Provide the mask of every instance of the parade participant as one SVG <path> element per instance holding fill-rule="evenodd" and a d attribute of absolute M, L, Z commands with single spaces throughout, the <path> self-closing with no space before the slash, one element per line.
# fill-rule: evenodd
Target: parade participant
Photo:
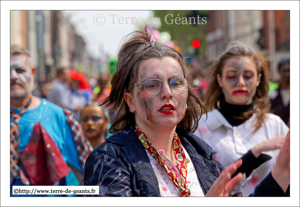
<path fill-rule="evenodd" d="M 197 129 L 198 120 L 203 110 L 202 102 L 191 92 L 192 87 L 188 82 L 187 71 L 184 65 L 182 55 L 175 50 L 154 41 L 150 42 L 150 37 L 146 30 L 134 32 L 129 40 L 123 44 L 118 55 L 118 64 L 111 81 L 112 88 L 110 94 L 103 104 L 113 106 L 112 110 L 119 109 L 110 129 L 114 134 L 92 151 L 86 162 L 84 172 L 84 185 L 99 185 L 100 196 L 227 196 L 240 196 L 239 192 L 232 190 L 242 178 L 241 172 L 230 180 L 230 176 L 241 166 L 241 159 L 235 162 L 224 169 L 212 156 L 212 148 L 203 141 L 191 133 Z M 288 142 L 283 149 L 280 161 L 274 169 L 274 174 L 267 177 L 256 190 L 253 194 L 266 196 L 279 195 L 284 195 L 282 189 L 290 179 L 281 180 L 279 174 L 283 175 L 284 167 L 289 163 Z"/>
<path fill-rule="evenodd" d="M 280 83 L 279 87 L 275 90 L 274 90 L 269 93 L 269 97 L 271 102 L 271 111 L 275 114 L 281 117 L 281 118 L 289 127 L 290 113 L 290 59 L 288 58 L 283 58 L 279 61 L 278 66 L 278 71 L 280 75 Z"/>
<path fill-rule="evenodd" d="M 107 110 L 100 106 L 98 102 L 89 102 L 83 109 L 80 114 L 80 123 L 82 127 L 83 132 L 85 136 L 89 141 L 90 142 L 92 147 L 95 148 L 99 145 L 104 142 L 107 137 L 108 133 L 109 115 Z"/>
<path fill-rule="evenodd" d="M 85 90 L 81 89 L 80 88 L 80 84 L 82 83 L 82 79 L 83 75 L 77 71 L 76 70 L 72 70 L 70 74 L 70 88 L 71 92 L 70 97 L 70 108 L 74 109 L 72 111 L 72 112 L 75 116 L 76 120 L 80 121 L 79 120 L 79 116 L 81 111 L 88 101 L 88 96 L 86 95 L 87 93 Z"/>
<path fill-rule="evenodd" d="M 82 174 L 84 162 L 90 152 L 90 145 L 85 140 L 82 133 L 80 125 L 75 121 L 73 116 L 67 111 L 44 99 L 33 96 L 32 92 L 34 81 L 35 69 L 32 65 L 30 54 L 28 50 L 20 46 L 12 45 L 10 53 L 10 108 L 11 112 L 10 123 L 10 175 L 11 187 L 17 185 L 78 185 L 80 181 L 74 176 L 79 172 Z"/>
<path fill-rule="evenodd" d="M 94 101 L 101 102 L 108 96 L 110 92 L 110 88 L 109 83 L 111 77 L 107 71 L 104 71 L 100 76 L 97 81 L 97 85 L 98 91 L 93 98 Z"/>
<path fill-rule="evenodd" d="M 52 83 L 48 97 L 47 97 L 49 101 L 63 108 L 66 108 L 71 109 L 70 106 L 70 89 L 69 85 L 70 77 L 70 69 L 68 68 L 58 68 L 56 72 L 57 76 L 56 80 Z"/>
<path fill-rule="evenodd" d="M 213 110 L 202 116 L 195 134 L 211 146 L 217 153 L 213 156 L 224 166 L 226 166 L 243 156 L 243 165 L 238 171 L 242 172 L 245 176 L 237 188 L 245 197 L 253 192 L 255 188 L 271 171 L 274 167 L 278 156 L 279 150 L 283 144 L 288 128 L 279 117 L 268 113 L 268 74 L 264 59 L 252 48 L 239 42 L 232 42 L 228 47 L 224 53 L 213 63 L 210 69 L 210 73 L 211 80 L 205 98 L 204 104 L 207 110 Z"/>

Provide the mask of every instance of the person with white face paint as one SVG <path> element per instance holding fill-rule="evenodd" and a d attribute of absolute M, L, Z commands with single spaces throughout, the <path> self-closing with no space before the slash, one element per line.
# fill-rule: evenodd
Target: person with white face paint
<path fill-rule="evenodd" d="M 110 132 L 115 133 L 93 150 L 86 162 L 84 170 L 84 185 L 99 185 L 99 196 L 178 196 L 182 197 L 195 196 L 242 196 L 234 188 L 242 178 L 242 174 L 238 173 L 231 180 L 230 178 L 241 165 L 243 161 L 239 160 L 225 168 L 213 158 L 212 148 L 199 138 L 192 134 L 197 128 L 199 119 L 204 109 L 200 100 L 193 94 L 182 55 L 178 51 L 152 40 L 145 27 L 145 30 L 133 32 L 129 38 L 122 46 L 119 52 L 116 70 L 111 81 L 111 92 L 101 105 L 106 107 L 110 106 L 109 110 L 119 110 L 111 125 Z M 252 196 L 269 196 L 278 192 L 272 188 L 265 194 L 265 189 L 277 182 L 267 180 L 262 182 Z M 282 153 L 282 159 L 287 159 L 287 153 Z M 284 149 L 289 150 L 287 142 Z"/>
<path fill-rule="evenodd" d="M 289 129 L 283 121 L 277 116 L 267 113 L 269 109 L 268 96 L 268 73 L 265 61 L 255 50 L 250 47 L 239 42 L 232 42 L 228 47 L 224 53 L 213 63 L 210 69 L 210 74 L 211 80 L 206 94 L 204 103 L 206 108 L 211 111 L 202 117 L 194 134 L 206 142 L 217 152 L 214 156 L 222 165 L 226 166 L 242 157 L 243 164 L 237 172 L 243 173 L 243 179 L 236 188 L 246 196 L 252 193 L 257 185 L 271 172 L 275 165 L 279 153 Z M 283 191 L 286 192 L 287 190 L 285 185 Z"/>
<path fill-rule="evenodd" d="M 77 137 L 72 131 L 70 122 L 72 115 L 66 116 L 67 110 L 65 114 L 62 108 L 44 99 L 32 95 L 34 76 L 36 70 L 32 65 L 30 54 L 28 50 L 18 45 L 12 45 L 10 53 L 10 110 L 11 114 L 10 119 L 10 178 L 11 196 L 19 196 L 12 193 L 12 186 L 27 185 L 78 185 L 81 180 L 77 180 L 74 173 L 78 176 L 83 172 L 83 164 L 88 154 L 91 150 L 90 144 L 80 137 L 80 133 L 83 136 L 81 128 L 78 128 Z M 84 146 L 88 147 L 84 152 Z"/>

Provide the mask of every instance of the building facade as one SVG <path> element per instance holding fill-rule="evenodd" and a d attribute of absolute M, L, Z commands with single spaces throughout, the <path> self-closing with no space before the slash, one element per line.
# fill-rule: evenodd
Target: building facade
<path fill-rule="evenodd" d="M 217 11 L 208 11 L 209 18 L 207 28 L 208 33 L 206 38 L 207 46 L 206 57 L 209 63 L 213 61 L 226 49 L 226 45 L 233 41 L 241 41 L 259 51 L 264 55 L 269 64 L 271 80 L 278 81 L 277 62 L 283 57 L 288 57 L 290 48 L 290 11 L 286 10 L 278 10 L 274 11 L 270 10 L 219 10 Z"/>

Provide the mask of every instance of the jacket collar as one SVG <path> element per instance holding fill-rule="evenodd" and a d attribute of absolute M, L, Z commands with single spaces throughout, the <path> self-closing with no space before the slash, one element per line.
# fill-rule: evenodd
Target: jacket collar
<path fill-rule="evenodd" d="M 188 152 L 191 153 L 199 154 L 205 158 L 210 160 L 212 152 L 212 147 L 211 147 L 205 142 L 201 139 L 200 139 L 193 134 L 189 132 L 182 130 L 176 130 L 177 133 L 184 147 L 186 147 L 185 142 L 183 142 L 183 139 L 186 139 L 194 148 L 194 150 Z"/>
<path fill-rule="evenodd" d="M 127 130 L 123 130 L 116 133 L 107 139 L 108 142 L 111 142 L 121 146 L 121 149 L 124 154 L 126 158 L 130 163 L 133 169 L 136 174 L 137 180 L 132 181 L 138 183 L 138 188 L 134 189 L 138 195 L 143 196 L 149 196 L 160 197 L 159 185 L 149 159 L 146 152 L 144 147 L 138 138 L 136 133 L 134 127 L 131 127 Z"/>
<path fill-rule="evenodd" d="M 142 147 L 143 151 L 145 151 L 143 145 L 142 144 L 139 140 L 136 134 L 134 127 L 130 127 L 128 130 L 124 130 L 116 133 L 112 136 L 106 139 L 108 140 L 108 141 L 116 144 L 125 146 L 129 145 L 133 147 L 133 146 L 138 148 Z M 200 139 L 193 134 L 189 132 L 183 130 L 177 129 L 176 131 L 181 141 L 184 136 L 187 140 L 189 142 L 195 147 L 196 151 L 204 157 L 208 159 L 210 159 L 210 157 L 212 153 L 212 148 L 205 142 L 201 139 Z M 147 156 L 146 152 L 145 152 L 145 156 Z M 122 137 L 120 140 L 120 136 Z"/>
<path fill-rule="evenodd" d="M 179 131 L 178 129 L 178 134 L 180 138 L 182 145 L 184 146 L 193 162 L 194 167 L 199 181 L 205 195 L 207 193 L 211 186 L 219 175 L 218 173 L 219 171 L 217 164 L 212 157 L 212 148 L 201 139 L 192 134 L 192 133 L 184 131 Z"/>

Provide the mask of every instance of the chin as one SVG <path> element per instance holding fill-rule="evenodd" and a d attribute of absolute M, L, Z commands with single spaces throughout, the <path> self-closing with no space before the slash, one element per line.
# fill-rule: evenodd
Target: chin
<path fill-rule="evenodd" d="M 177 126 L 177 125 L 180 121 L 181 120 L 176 120 L 176 121 L 173 119 L 170 120 L 170 119 L 166 120 L 160 120 L 159 124 L 158 125 L 162 127 L 165 127 L 172 128 L 176 126 Z"/>
<path fill-rule="evenodd" d="M 252 103 L 247 100 L 236 100 L 238 101 L 234 101 L 233 104 L 236 105 L 246 105 Z"/>

